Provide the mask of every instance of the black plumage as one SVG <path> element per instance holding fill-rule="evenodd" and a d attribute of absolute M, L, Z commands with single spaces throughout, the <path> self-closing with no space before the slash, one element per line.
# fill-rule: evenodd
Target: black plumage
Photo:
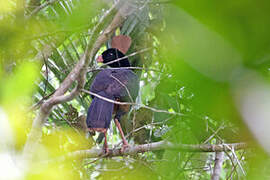
<path fill-rule="evenodd" d="M 115 62 L 111 63 L 110 62 L 115 61 L 116 59 L 124 57 L 125 55 L 117 49 L 111 48 L 102 53 L 102 56 L 98 58 L 100 62 L 102 59 L 104 63 L 110 63 L 108 64 L 111 68 L 100 71 L 95 78 L 91 86 L 90 91 L 97 94 L 101 96 L 115 101 L 128 102 L 135 102 L 138 93 L 139 85 L 139 79 L 133 71 L 129 69 L 121 69 L 121 67 L 129 67 L 130 65 L 128 58 L 125 58 Z M 115 122 L 123 138 L 123 133 L 119 124 L 120 119 L 122 115 L 129 111 L 130 107 L 127 105 L 118 105 L 107 101 L 96 96 L 92 96 L 92 102 L 88 110 L 87 119 L 87 125 L 90 130 L 102 132 L 106 133 L 107 129 L 109 128 L 112 117 L 113 111 L 115 114 Z M 124 144 L 127 144 L 125 140 L 123 140 Z M 105 143 L 105 147 L 107 146 Z"/>

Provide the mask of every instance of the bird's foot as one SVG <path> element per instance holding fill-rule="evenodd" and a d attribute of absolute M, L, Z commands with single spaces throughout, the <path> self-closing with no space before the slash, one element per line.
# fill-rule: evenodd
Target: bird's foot
<path fill-rule="evenodd" d="M 110 155 L 109 154 L 109 148 L 107 142 L 106 140 L 103 146 L 104 156 Z"/>
<path fill-rule="evenodd" d="M 127 150 L 125 149 L 127 149 L 131 146 L 127 143 L 124 143 L 121 148 L 120 151 L 122 154 Z"/>
<path fill-rule="evenodd" d="M 104 147 L 103 149 L 104 151 L 104 156 L 110 155 L 109 154 L 109 148 L 108 147 Z"/>
<path fill-rule="evenodd" d="M 109 148 L 104 148 L 104 151 L 105 155 L 108 155 L 110 151 Z"/>

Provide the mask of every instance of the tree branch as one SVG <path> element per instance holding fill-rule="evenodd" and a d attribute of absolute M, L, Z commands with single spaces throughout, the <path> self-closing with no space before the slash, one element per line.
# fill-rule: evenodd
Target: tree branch
<path fill-rule="evenodd" d="M 63 160 L 71 158 L 71 159 L 78 158 L 98 158 L 101 156 L 107 157 L 111 157 L 127 155 L 131 155 L 139 153 L 148 152 L 146 151 L 167 150 L 179 150 L 189 152 L 218 152 L 229 151 L 233 148 L 235 150 L 239 150 L 244 149 L 248 147 L 246 143 L 241 143 L 225 144 L 219 144 L 215 145 L 201 144 L 196 145 L 188 144 L 174 144 L 170 142 L 166 141 L 159 141 L 161 142 L 157 142 L 146 144 L 132 146 L 128 148 L 122 153 L 120 148 L 113 149 L 109 149 L 108 155 L 106 156 L 103 150 L 104 149 L 91 148 L 93 149 L 86 150 L 82 150 L 69 153 L 65 156 L 59 158 L 60 161 Z"/>
<path fill-rule="evenodd" d="M 60 85 L 60 86 L 51 97 L 42 104 L 38 113 L 32 125 L 32 128 L 29 134 L 28 139 L 24 147 L 23 154 L 24 158 L 31 160 L 35 151 L 42 134 L 41 128 L 49 115 L 54 105 L 73 99 L 78 93 L 80 89 L 84 86 L 85 82 L 85 77 L 87 70 L 87 68 L 96 53 L 101 46 L 109 39 L 111 35 L 115 30 L 117 28 L 123 23 L 126 17 L 123 17 L 120 13 L 121 8 L 128 8 L 125 2 L 121 7 L 119 11 L 115 16 L 112 21 L 102 34 L 98 37 L 93 46 L 91 44 L 93 40 L 91 35 L 91 38 L 84 54 L 74 68 Z M 78 81 L 77 86 L 70 94 L 66 96 L 64 95 L 68 90 L 76 79 Z M 118 1 L 101 19 L 103 22 L 113 11 Z M 93 32 L 98 31 L 96 27 Z M 102 22 L 98 23 L 101 24 Z"/>

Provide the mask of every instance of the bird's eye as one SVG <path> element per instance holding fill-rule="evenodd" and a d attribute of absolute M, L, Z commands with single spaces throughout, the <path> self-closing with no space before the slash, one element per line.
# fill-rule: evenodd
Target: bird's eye
<path fill-rule="evenodd" d="M 108 54 L 111 56 L 113 56 L 113 54 L 111 53 Z"/>

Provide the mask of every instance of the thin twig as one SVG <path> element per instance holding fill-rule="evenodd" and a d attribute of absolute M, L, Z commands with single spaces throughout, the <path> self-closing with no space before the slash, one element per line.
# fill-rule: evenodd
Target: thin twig
<path fill-rule="evenodd" d="M 230 147 L 226 144 L 223 145 L 225 146 L 230 149 L 230 150 L 235 158 L 237 163 L 241 170 L 244 176 L 246 176 L 246 174 L 243 167 L 242 166 L 236 154 L 235 153 L 234 147 Z"/>
<path fill-rule="evenodd" d="M 115 70 L 124 69 L 124 70 L 129 69 L 140 70 L 149 71 L 153 71 L 161 73 L 163 73 L 163 72 L 157 69 L 150 68 L 136 67 L 121 67 L 117 68 L 92 68 L 88 70 L 88 72 L 99 71 L 107 69 L 111 70 Z"/>
<path fill-rule="evenodd" d="M 224 125 L 223 124 L 215 131 L 214 132 L 210 137 L 206 139 L 203 143 L 206 143 L 211 140 L 214 136 L 218 134 L 218 132 L 222 129 L 224 129 Z"/>
<path fill-rule="evenodd" d="M 34 105 L 30 107 L 28 111 L 32 111 L 36 109 L 47 99 L 54 94 L 55 91 L 53 91 L 53 92 L 49 94 L 46 96 L 45 96 L 35 104 Z"/>
<path fill-rule="evenodd" d="M 128 94 L 129 97 L 131 102 L 134 103 L 134 101 L 131 95 L 129 90 L 126 85 L 119 80 L 119 79 L 112 75 L 111 76 L 112 78 L 116 80 L 119 84 L 123 86 Z"/>
<path fill-rule="evenodd" d="M 226 151 L 225 152 L 225 153 L 229 158 L 232 164 L 233 168 L 237 169 L 236 168 L 236 164 L 235 166 L 233 159 L 230 154 Z M 218 138 L 219 141 L 222 142 L 223 142 L 223 140 L 216 132 L 215 137 Z M 215 132 L 210 126 L 209 129 L 213 132 Z"/>
<path fill-rule="evenodd" d="M 113 104 L 126 105 L 136 105 L 142 108 L 148 109 L 158 113 L 165 113 L 174 115 L 183 116 L 184 116 L 184 114 L 175 112 L 171 112 L 164 110 L 157 109 L 152 107 L 147 106 L 143 104 L 132 103 L 128 102 L 123 102 L 115 101 L 105 97 L 99 95 L 90 91 L 83 89 L 81 91 L 86 93 L 97 97 L 108 102 L 115 103 Z"/>
<path fill-rule="evenodd" d="M 134 56 L 138 54 L 143 53 L 150 50 L 152 48 L 146 48 L 141 50 L 140 50 L 136 52 L 130 54 L 126 56 L 119 58 L 118 58 L 115 60 L 111 61 L 107 63 L 105 63 L 100 67 L 104 67 L 103 66 L 111 64 L 119 61 L 127 58 L 130 57 Z"/>
<path fill-rule="evenodd" d="M 78 135 L 82 137 L 82 135 L 79 131 L 79 130 L 74 127 L 71 122 L 70 122 L 66 119 L 64 117 L 64 121 L 65 120 L 68 125 L 69 123 L 69 125 Z"/>
<path fill-rule="evenodd" d="M 237 165 L 234 165 L 229 175 L 230 176 L 227 176 L 226 180 L 227 179 L 231 178 L 232 179 L 233 172 L 238 170 L 236 169 Z M 243 157 L 245 152 L 245 149 L 240 156 L 240 161 Z M 237 173 L 237 172 L 236 171 L 236 173 Z"/>

